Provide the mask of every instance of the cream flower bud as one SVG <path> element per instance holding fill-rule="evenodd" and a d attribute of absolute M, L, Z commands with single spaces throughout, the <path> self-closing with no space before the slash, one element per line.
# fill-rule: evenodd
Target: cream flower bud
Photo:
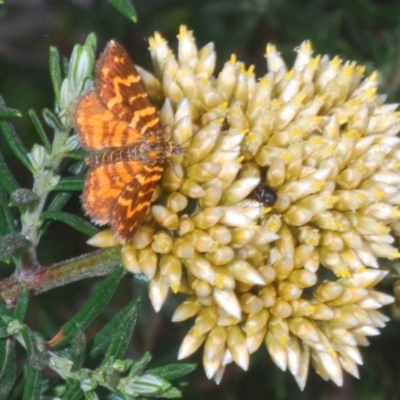
<path fill-rule="evenodd" d="M 130 272 L 134 274 L 141 274 L 142 272 L 140 268 L 139 262 L 137 258 L 137 252 L 135 248 L 131 245 L 127 244 L 122 247 L 121 252 L 122 261 L 124 268 L 125 268 Z"/>
<path fill-rule="evenodd" d="M 173 315 L 172 320 L 174 322 L 178 322 L 183 321 L 190 318 L 199 313 L 201 309 L 201 305 L 200 304 L 195 297 L 190 297 L 184 301 L 178 306 Z"/>
<path fill-rule="evenodd" d="M 154 276 L 151 280 L 149 284 L 149 297 L 151 301 L 153 307 L 156 312 L 160 311 L 161 308 L 165 301 L 168 294 L 169 285 L 168 284 L 163 277 L 159 276 Z"/>
<path fill-rule="evenodd" d="M 213 295 L 215 301 L 221 309 L 222 309 L 228 314 L 237 319 L 241 320 L 241 310 L 239 302 L 236 296 L 232 290 L 228 290 L 220 289 L 215 288 Z"/>
<path fill-rule="evenodd" d="M 245 337 L 241 329 L 237 326 L 232 326 L 228 328 L 227 342 L 227 346 L 230 352 L 235 363 L 240 366 L 243 370 L 247 370 L 249 365 L 249 355 L 246 344 Z"/>

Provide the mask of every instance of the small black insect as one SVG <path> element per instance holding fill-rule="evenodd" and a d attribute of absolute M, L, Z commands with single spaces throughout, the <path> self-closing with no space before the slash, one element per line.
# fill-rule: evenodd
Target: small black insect
<path fill-rule="evenodd" d="M 261 183 L 253 190 L 252 194 L 252 198 L 258 201 L 264 205 L 267 206 L 273 206 L 275 203 L 277 199 L 277 195 L 275 191 L 270 187 L 265 184 Z"/>

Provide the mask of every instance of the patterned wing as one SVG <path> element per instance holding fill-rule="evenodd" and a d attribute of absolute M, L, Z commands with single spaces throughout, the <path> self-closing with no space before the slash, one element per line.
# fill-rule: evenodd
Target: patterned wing
<path fill-rule="evenodd" d="M 75 113 L 75 127 L 80 135 L 82 145 L 89 150 L 100 150 L 105 148 L 126 146 L 128 143 L 133 143 L 143 138 L 141 134 L 137 131 L 129 126 L 127 122 L 116 118 L 112 111 L 106 108 L 98 96 L 94 91 L 90 91 L 79 99 Z"/>
<path fill-rule="evenodd" d="M 147 136 L 161 136 L 161 130 L 159 118 L 154 107 L 149 100 L 147 92 L 144 87 L 141 78 L 124 48 L 115 41 L 110 41 L 107 45 L 105 50 L 101 56 L 97 65 L 96 74 L 97 79 L 96 81 L 97 91 L 101 99 L 109 110 L 110 110 L 120 119 L 125 121 L 142 135 Z"/>
<path fill-rule="evenodd" d="M 124 190 L 132 181 L 132 177 L 139 175 L 144 167 L 142 162 L 136 161 L 126 161 L 112 164 L 100 165 L 89 169 L 86 180 L 84 191 L 82 196 L 83 206 L 85 211 L 96 224 L 103 225 L 111 222 L 113 217 L 113 210 L 118 198 Z"/>
<path fill-rule="evenodd" d="M 140 173 L 136 174 L 131 182 L 126 186 L 115 204 L 112 214 L 112 228 L 115 234 L 122 243 L 126 243 L 134 234 L 143 221 L 150 204 L 153 193 L 161 177 L 163 170 L 163 164 L 154 163 L 154 164 L 144 166 Z"/>

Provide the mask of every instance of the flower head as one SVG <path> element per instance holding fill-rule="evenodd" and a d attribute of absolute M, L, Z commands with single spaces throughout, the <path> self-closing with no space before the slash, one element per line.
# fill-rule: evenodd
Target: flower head
<path fill-rule="evenodd" d="M 400 119 L 395 105 L 385 103 L 385 96 L 377 94 L 377 75 L 364 77 L 364 67 L 336 58 L 313 56 L 310 42 L 304 42 L 296 50 L 297 56 L 292 69 L 288 69 L 274 46 L 267 45 L 266 56 L 269 73 L 256 81 L 253 67 L 247 68 L 232 55 L 218 75 L 214 75 L 216 55 L 212 43 L 199 50 L 191 33 L 183 26 L 178 36 L 178 56 L 174 55 L 158 32 L 150 40 L 150 50 L 156 75 L 141 71 L 145 85 L 154 101 L 163 100 L 160 115 L 166 137 L 182 147 L 186 153 L 173 158 L 165 168 L 161 183 L 145 221 L 130 243 L 121 248 L 124 266 L 133 273 L 146 275 L 150 282 L 149 291 L 154 308 L 160 309 L 169 291 L 187 293 L 188 297 L 174 312 L 173 321 L 181 321 L 195 316 L 195 322 L 181 345 L 179 358 L 187 357 L 204 343 L 203 362 L 207 376 L 219 382 L 226 365 L 232 361 L 246 370 L 249 364 L 249 356 L 264 344 L 274 361 L 282 370 L 289 369 L 302 389 L 305 385 L 310 361 L 318 374 L 341 385 L 343 369 L 358 377 L 357 365 L 363 363 L 358 347 L 368 344 L 367 337 L 378 333 L 388 320 L 377 309 L 393 301 L 392 297 L 374 290 L 374 286 L 387 274 L 379 268 L 377 257 L 392 259 L 400 257 L 393 238 L 399 217 L 400 149 L 399 139 Z M 277 201 L 271 205 L 252 195 L 257 186 L 265 184 L 277 194 Z M 106 234 L 102 233 L 108 246 L 116 243 Z"/>

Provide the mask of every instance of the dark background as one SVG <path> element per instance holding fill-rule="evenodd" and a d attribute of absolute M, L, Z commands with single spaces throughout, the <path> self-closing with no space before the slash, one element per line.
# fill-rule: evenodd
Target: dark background
<path fill-rule="evenodd" d="M 255 64 L 257 76 L 262 76 L 267 70 L 264 56 L 266 43 L 275 43 L 290 66 L 294 56 L 293 49 L 306 39 L 312 40 L 315 52 L 357 61 L 367 66 L 369 72 L 380 70 L 381 93 L 388 93 L 390 101 L 399 102 L 400 95 L 400 1 L 338 0 L 194 0 L 138 0 L 134 3 L 139 17 L 138 23 L 134 24 L 118 12 L 105 0 L 4 0 L 6 5 L 0 6 L 0 93 L 4 98 L 8 107 L 19 109 L 23 117 L 12 120 L 29 150 L 38 139 L 27 113 L 31 107 L 39 114 L 44 107 L 52 108 L 54 99 L 48 68 L 48 46 L 56 46 L 62 55 L 69 57 L 75 43 L 83 43 L 90 32 L 95 32 L 99 42 L 98 49 L 102 49 L 108 40 L 116 39 L 124 45 L 136 63 L 151 69 L 147 38 L 157 30 L 176 48 L 179 25 L 184 24 L 193 31 L 199 47 L 213 40 L 218 56 L 217 72 L 233 52 L 248 65 Z M 311 372 L 304 393 L 300 392 L 290 374 L 281 372 L 272 362 L 263 347 L 253 356 L 249 370 L 245 373 L 233 365 L 227 368 L 222 383 L 218 386 L 206 379 L 201 366 L 187 378 L 189 385 L 183 389 L 185 399 L 209 399 L 228 400 L 267 399 L 271 400 L 298 399 L 351 400 L 400 399 L 400 325 L 396 320 L 397 310 L 388 308 L 384 311 L 393 319 L 378 337 L 371 337 L 371 346 L 363 349 L 364 366 L 360 368 L 361 380 L 346 375 L 342 389 Z M 136 357 L 149 349 L 154 357 L 153 366 L 175 362 L 179 345 L 191 323 L 172 324 L 170 318 L 179 301 L 176 296 L 168 301 L 160 314 L 154 314 L 147 298 L 147 288 L 126 277 L 123 281 L 108 309 L 86 333 L 89 338 L 118 310 L 133 297 L 143 294 L 143 303 L 133 341 L 127 353 L 127 357 Z M 39 296 L 31 301 L 27 321 L 31 327 L 49 337 L 53 336 L 58 328 L 81 308 L 100 280 L 93 279 L 72 284 Z M 87 238 L 62 224 L 53 224 L 40 243 L 39 254 L 41 264 L 48 265 L 92 250 L 85 243 Z M 21 185 L 29 188 L 32 182 L 29 174 L 13 157 L 0 136 L 0 145 L 10 167 Z M 67 211 L 81 213 L 79 198 L 77 194 L 68 202 Z M 1 263 L 1 276 L 6 276 L 11 268 Z M 189 360 L 201 364 L 200 352 Z M 391 293 L 390 282 L 380 289 Z"/>

